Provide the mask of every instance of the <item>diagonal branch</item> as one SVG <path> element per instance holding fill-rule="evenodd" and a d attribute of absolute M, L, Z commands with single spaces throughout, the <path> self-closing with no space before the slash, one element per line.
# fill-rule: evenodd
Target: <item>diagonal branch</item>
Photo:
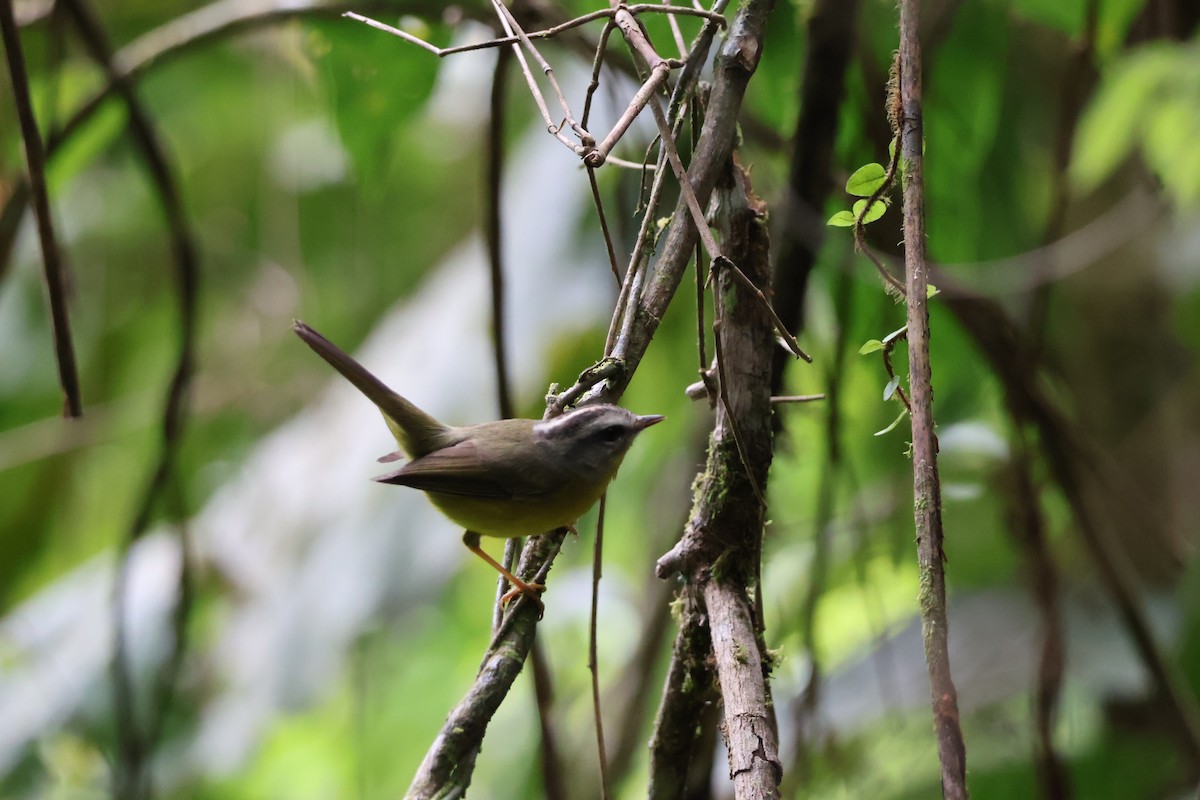
<path fill-rule="evenodd" d="M 728 400 L 718 405 L 706 467 L 696 481 L 696 500 L 681 542 L 659 560 L 656 570 L 661 578 L 680 570 L 688 584 L 699 591 L 709 623 L 713 664 L 724 706 L 722 729 L 729 757 L 729 772 L 737 798 L 778 798 L 782 773 L 766 675 L 769 671 L 750 589 L 759 587 L 759 560 L 766 505 L 758 488 L 764 486 L 772 456 L 770 385 L 773 322 L 768 312 L 728 270 L 717 275 L 716 297 L 724 307 L 717 335 L 728 367 L 725 383 Z M 747 268 L 755 285 L 769 286 L 770 273 L 764 205 L 751 192 L 741 167 L 731 164 L 729 181 L 718 189 L 717 224 L 730 251 Z"/>

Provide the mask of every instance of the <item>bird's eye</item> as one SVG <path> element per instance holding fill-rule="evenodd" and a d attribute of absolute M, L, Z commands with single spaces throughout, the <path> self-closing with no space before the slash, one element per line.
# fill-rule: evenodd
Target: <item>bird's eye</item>
<path fill-rule="evenodd" d="M 601 429 L 598 433 L 598 438 L 605 443 L 615 443 L 621 440 L 624 435 L 624 430 L 621 426 L 611 425 Z"/>

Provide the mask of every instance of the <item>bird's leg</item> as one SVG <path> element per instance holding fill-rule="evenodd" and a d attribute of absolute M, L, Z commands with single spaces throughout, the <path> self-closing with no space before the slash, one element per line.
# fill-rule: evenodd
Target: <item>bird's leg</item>
<path fill-rule="evenodd" d="M 537 583 L 529 583 L 521 580 L 483 550 L 480 545 L 480 534 L 469 530 L 464 532 L 463 539 L 464 545 L 476 555 L 494 568 L 501 574 L 513 585 L 514 589 L 505 594 L 501 599 L 502 606 L 518 595 L 523 595 L 530 599 L 538 608 L 540 620 L 544 612 L 544 605 L 540 599 L 539 594 L 545 590 L 545 586 Z"/>

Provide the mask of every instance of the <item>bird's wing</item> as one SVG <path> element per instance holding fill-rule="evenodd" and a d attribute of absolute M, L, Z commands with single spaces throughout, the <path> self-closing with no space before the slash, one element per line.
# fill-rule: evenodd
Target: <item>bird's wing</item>
<path fill-rule="evenodd" d="M 474 441 L 467 440 L 446 448 L 440 449 L 413 460 L 393 472 L 374 478 L 378 482 L 412 487 L 425 491 L 469 497 L 497 499 L 509 499 L 515 495 L 488 461 Z"/>

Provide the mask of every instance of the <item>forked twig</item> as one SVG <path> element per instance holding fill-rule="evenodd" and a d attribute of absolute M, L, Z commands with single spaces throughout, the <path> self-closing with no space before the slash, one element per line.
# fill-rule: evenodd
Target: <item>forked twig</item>
<path fill-rule="evenodd" d="M 787 329 L 767 298 L 721 250 L 708 227 L 707 221 L 674 144 L 662 109 L 655 98 L 649 105 L 663 137 L 667 157 L 680 184 L 680 189 L 691 214 L 699 236 L 709 254 L 714 269 L 718 266 L 732 270 L 734 277 L 755 296 L 756 300 L 767 310 L 772 320 L 773 325 L 789 350 L 807 362 L 812 364 L 812 358 L 800 348 L 795 338 Z"/>
<path fill-rule="evenodd" d="M 558 26 L 532 33 L 526 33 L 508 8 L 499 0 L 491 2 L 506 36 L 485 42 L 443 49 L 405 31 L 353 12 L 346 12 L 344 16 L 400 38 L 440 57 L 462 52 L 506 45 L 524 49 L 535 59 L 554 90 L 562 115 L 562 124 L 556 123 L 522 53 L 517 53 L 530 91 L 549 132 L 593 168 L 603 165 L 612 149 L 628 129 L 649 100 L 665 82 L 671 70 L 684 65 L 684 60 L 660 58 L 647 43 L 635 16 L 639 13 L 662 13 L 670 16 L 683 15 L 703 18 L 712 25 L 723 26 L 727 24 L 721 12 L 666 4 L 616 4 L 612 7 L 582 15 Z M 610 29 L 614 24 L 624 32 L 636 30 L 640 36 L 632 38 L 628 32 L 626 38 L 651 68 L 651 75 L 599 146 L 584 124 L 577 122 L 549 63 L 538 51 L 532 40 L 536 38 L 549 38 L 570 29 L 601 18 L 608 19 L 597 54 L 592 84 L 597 82 L 599 62 Z M 569 127 L 580 140 L 576 143 L 561 133 L 563 127 Z M 589 88 L 585 109 L 586 120 L 593 89 Z M 643 44 L 633 44 L 638 37 Z"/>

